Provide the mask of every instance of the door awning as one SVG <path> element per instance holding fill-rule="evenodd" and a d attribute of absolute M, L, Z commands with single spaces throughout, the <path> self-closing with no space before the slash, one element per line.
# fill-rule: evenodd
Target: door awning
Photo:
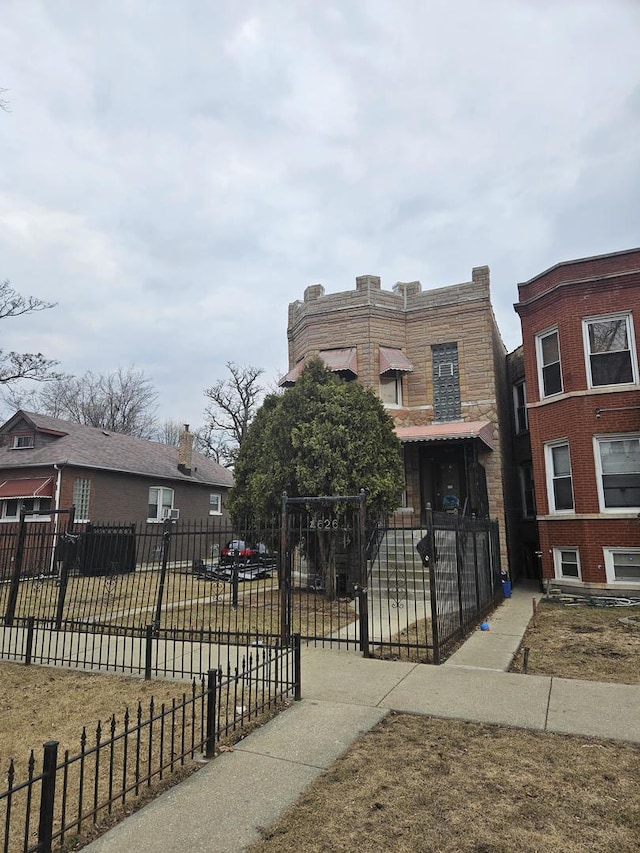
<path fill-rule="evenodd" d="M 379 370 L 380 376 L 390 372 L 401 372 L 406 373 L 414 371 L 413 365 L 402 351 L 398 349 L 380 346 L 379 349 Z"/>
<path fill-rule="evenodd" d="M 30 498 L 37 497 L 53 497 L 53 477 L 47 478 L 30 478 L 7 480 L 0 483 L 0 499 Z"/>
<path fill-rule="evenodd" d="M 476 422 L 436 423 L 420 426 L 396 427 L 395 432 L 402 443 L 459 440 L 477 440 L 481 442 L 490 450 L 494 449 L 493 431 L 494 427 L 490 421 L 474 421 Z"/>
<path fill-rule="evenodd" d="M 357 377 L 357 348 L 349 348 L 325 350 L 320 351 L 320 357 L 328 369 L 334 372 L 343 373 L 351 373 L 353 377 Z"/>

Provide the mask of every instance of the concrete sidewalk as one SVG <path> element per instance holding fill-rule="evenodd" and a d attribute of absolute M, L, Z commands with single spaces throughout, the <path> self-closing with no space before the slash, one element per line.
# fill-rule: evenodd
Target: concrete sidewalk
<path fill-rule="evenodd" d="M 87 847 L 89 853 L 172 853 L 184 850 L 235 853 L 260 838 L 259 828 L 271 826 L 314 780 L 331 766 L 359 736 L 374 726 L 391 710 L 538 730 L 640 742 L 640 687 L 506 673 L 533 611 L 532 590 L 518 589 L 491 616 L 489 632 L 477 631 L 442 667 L 365 659 L 356 654 L 320 649 L 302 650 L 302 700 L 290 708 L 180 784 L 175 786 Z"/>

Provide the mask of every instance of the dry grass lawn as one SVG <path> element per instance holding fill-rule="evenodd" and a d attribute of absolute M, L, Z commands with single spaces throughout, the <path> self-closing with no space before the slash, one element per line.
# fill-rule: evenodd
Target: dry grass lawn
<path fill-rule="evenodd" d="M 523 639 L 520 650 L 512 666 L 514 673 L 523 671 L 524 649 L 529 647 L 528 674 L 632 684 L 640 684 L 640 607 L 615 607 L 571 606 L 541 601 Z"/>
<path fill-rule="evenodd" d="M 250 853 L 336 853 L 353 850 L 398 853 L 540 853 L 546 851 L 569 853 L 629 853 L 640 850 L 640 746 L 629 745 L 405 715 L 392 715 L 360 739 L 330 771 L 320 778 L 265 836 L 264 840 L 249 848 Z"/>
<path fill-rule="evenodd" d="M 350 749 L 259 842 L 250 853 L 369 851 L 397 853 L 501 853 L 545 851 L 629 853 L 640 850 L 640 746 L 405 715 L 391 715 Z M 145 682 L 134 678 L 0 663 L 0 771 L 12 755 L 26 764 L 28 749 L 54 737 L 75 752 L 82 725 L 95 726 L 96 721 L 155 697 L 157 703 L 181 696 L 186 685 L 165 681 Z M 529 648 L 529 673 L 640 684 L 640 627 L 618 622 L 622 618 L 640 619 L 639 608 L 568 607 L 542 603 L 522 642 Z M 513 667 L 517 672 L 522 664 L 522 653 Z"/>

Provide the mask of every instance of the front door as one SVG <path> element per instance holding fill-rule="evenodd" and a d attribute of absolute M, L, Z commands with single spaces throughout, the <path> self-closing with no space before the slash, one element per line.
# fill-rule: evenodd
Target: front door
<path fill-rule="evenodd" d="M 436 450 L 431 448 L 422 450 L 420 457 L 421 515 L 424 523 L 427 505 L 430 505 L 432 510 L 440 512 L 458 509 L 462 512 L 467 494 L 467 489 L 464 460 L 461 446 L 454 445 Z"/>

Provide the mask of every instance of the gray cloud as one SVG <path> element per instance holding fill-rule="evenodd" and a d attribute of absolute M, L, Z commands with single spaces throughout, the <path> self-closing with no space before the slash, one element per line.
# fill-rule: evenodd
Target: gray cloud
<path fill-rule="evenodd" d="M 380 273 L 387 288 L 397 280 L 420 279 L 427 288 L 469 279 L 471 266 L 490 265 L 496 313 L 508 348 L 519 344 L 515 285 L 560 260 L 632 247 L 638 243 L 640 64 L 637 55 L 640 6 L 624 0 L 539 2 L 414 0 L 297 4 L 276 0 L 207 4 L 192 0 L 159 6 L 153 2 L 15 0 L 5 4 L 0 22 L 1 86 L 8 88 L 12 113 L 0 115 L 0 274 L 21 291 L 59 302 L 57 310 L 2 326 L 5 348 L 41 349 L 70 372 L 107 371 L 132 362 L 148 373 L 159 391 L 161 415 L 198 424 L 204 405 L 202 390 L 224 374 L 227 359 L 263 366 L 269 379 L 286 367 L 286 306 L 317 280 L 329 291 L 351 288 L 356 274 Z"/>

